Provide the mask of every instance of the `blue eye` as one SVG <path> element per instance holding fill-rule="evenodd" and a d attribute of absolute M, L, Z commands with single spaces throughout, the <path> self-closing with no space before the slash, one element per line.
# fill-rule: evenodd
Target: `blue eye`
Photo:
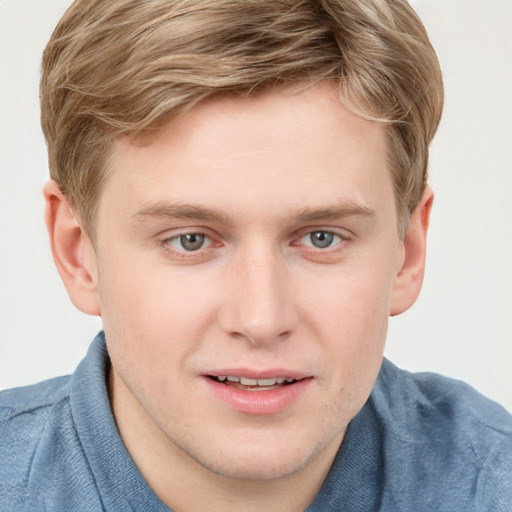
<path fill-rule="evenodd" d="M 318 249 L 323 249 L 328 248 L 339 243 L 343 240 L 343 237 L 335 233 L 328 231 L 324 231 L 320 230 L 318 231 L 313 231 L 302 237 L 301 241 L 305 245 L 311 246 Z"/>
<path fill-rule="evenodd" d="M 202 248 L 203 248 L 208 239 L 206 235 L 199 233 L 186 233 L 172 238 L 169 240 L 170 244 L 179 249 L 189 252 L 197 251 Z"/>

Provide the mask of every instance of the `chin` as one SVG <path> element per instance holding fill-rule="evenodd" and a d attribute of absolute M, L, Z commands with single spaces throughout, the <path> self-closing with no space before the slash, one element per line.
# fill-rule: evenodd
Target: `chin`
<path fill-rule="evenodd" d="M 291 460 L 280 460 L 276 457 L 270 457 L 260 457 L 256 460 L 252 460 L 244 461 L 238 460 L 233 464 L 228 464 L 226 461 L 216 462 L 209 464 L 202 463 L 204 467 L 214 473 L 222 477 L 232 479 L 248 481 L 272 481 L 289 477 L 301 471 L 307 464 L 309 459 L 296 458 Z"/>
<path fill-rule="evenodd" d="M 325 447 L 319 443 L 314 447 L 305 442 L 293 442 L 281 436 L 277 439 L 261 438 L 257 440 L 242 440 L 241 435 L 237 442 L 231 437 L 231 442 L 228 446 L 220 444 L 215 452 L 191 450 L 187 454 L 206 469 L 213 473 L 225 478 L 249 481 L 271 481 L 289 477 L 301 471 L 318 455 L 322 452 Z"/>

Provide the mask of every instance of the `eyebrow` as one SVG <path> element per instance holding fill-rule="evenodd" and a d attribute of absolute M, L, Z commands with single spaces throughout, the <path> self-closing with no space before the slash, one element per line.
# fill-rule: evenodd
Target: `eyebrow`
<path fill-rule="evenodd" d="M 204 207 L 186 204 L 177 204 L 160 202 L 143 208 L 134 213 L 132 216 L 141 218 L 150 217 L 162 218 L 185 219 L 192 219 L 196 220 L 221 222 L 227 224 L 232 223 L 231 217 L 217 210 Z"/>
<path fill-rule="evenodd" d="M 151 218 L 188 219 L 222 223 L 227 224 L 233 224 L 232 217 L 218 210 L 200 206 L 188 204 L 179 204 L 163 202 L 160 202 L 144 207 L 133 214 L 132 217 L 141 218 Z M 355 201 L 345 201 L 344 204 L 320 208 L 303 208 L 297 211 L 293 217 L 298 223 L 306 222 L 338 219 L 351 216 L 356 216 L 371 217 L 375 215 L 375 211 Z"/>
<path fill-rule="evenodd" d="M 296 217 L 299 222 L 308 222 L 322 220 L 333 220 L 353 216 L 371 217 L 375 216 L 375 211 L 365 206 L 354 201 L 348 201 L 341 205 L 337 206 L 322 208 L 305 208 L 298 211 Z"/>

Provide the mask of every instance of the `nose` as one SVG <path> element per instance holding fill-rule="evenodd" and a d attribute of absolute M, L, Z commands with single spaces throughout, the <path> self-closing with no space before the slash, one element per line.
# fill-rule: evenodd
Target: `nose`
<path fill-rule="evenodd" d="M 229 335 L 245 339 L 254 345 L 266 344 L 278 341 L 288 337 L 294 332 L 298 324 L 299 319 L 294 297 L 292 279 L 284 261 L 272 250 L 249 250 L 242 250 L 235 256 L 226 269 L 226 286 L 223 293 L 224 298 L 219 315 L 219 321 L 222 328 Z"/>

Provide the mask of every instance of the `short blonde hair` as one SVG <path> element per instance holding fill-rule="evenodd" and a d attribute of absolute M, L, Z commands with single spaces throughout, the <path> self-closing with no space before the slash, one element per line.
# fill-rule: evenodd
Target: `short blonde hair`
<path fill-rule="evenodd" d="M 389 162 L 394 182 L 400 235 L 405 237 L 409 215 L 420 201 L 427 180 L 428 148 L 439 123 L 443 104 L 443 87 L 439 63 L 421 22 L 406 0 L 76 0 L 61 19 L 44 51 L 40 92 L 42 125 L 48 147 L 50 173 L 70 202 L 88 235 L 94 240 L 95 211 L 108 170 L 107 161 L 113 143 L 118 136 L 156 130 L 201 102 L 225 94 L 247 96 L 296 83 L 330 80 L 338 85 L 342 101 L 361 116 L 388 123 Z"/>

